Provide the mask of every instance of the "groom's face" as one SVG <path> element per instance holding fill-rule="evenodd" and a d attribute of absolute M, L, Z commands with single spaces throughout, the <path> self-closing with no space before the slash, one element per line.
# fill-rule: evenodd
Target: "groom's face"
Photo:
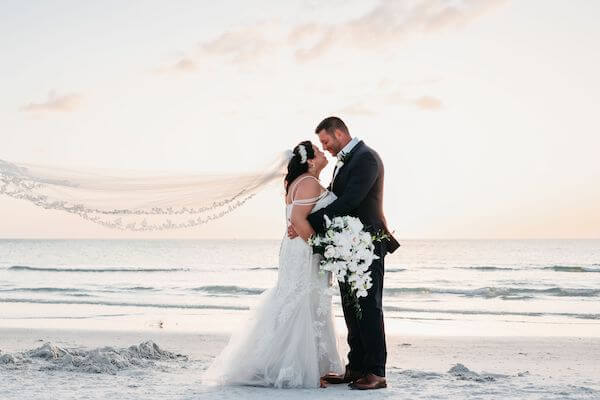
<path fill-rule="evenodd" d="M 333 134 L 328 133 L 326 130 L 322 130 L 317 134 L 324 150 L 329 152 L 334 157 L 340 152 L 343 147 L 341 142 L 336 136 L 336 132 Z"/>

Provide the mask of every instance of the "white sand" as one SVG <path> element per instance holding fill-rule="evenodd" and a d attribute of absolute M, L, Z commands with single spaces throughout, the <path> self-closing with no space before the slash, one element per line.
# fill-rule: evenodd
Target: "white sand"
<path fill-rule="evenodd" d="M 178 333 L 161 330 L 143 332 L 21 329 L 0 329 L 0 400 L 25 399 L 246 399 L 315 398 L 319 399 L 364 398 L 427 399 L 600 399 L 600 375 L 597 370 L 600 359 L 600 338 L 568 337 L 399 337 L 388 337 L 388 389 L 364 392 L 351 391 L 344 385 L 331 386 L 326 389 L 284 390 L 244 387 L 222 388 L 205 387 L 200 380 L 201 372 L 226 343 L 228 337 L 221 335 Z"/>

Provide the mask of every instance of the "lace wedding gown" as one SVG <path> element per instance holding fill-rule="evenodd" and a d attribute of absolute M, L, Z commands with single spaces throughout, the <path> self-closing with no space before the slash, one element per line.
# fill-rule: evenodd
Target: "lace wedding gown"
<path fill-rule="evenodd" d="M 304 387 L 319 387 L 320 377 L 329 372 L 343 373 L 343 367 L 338 350 L 331 305 L 331 295 L 328 289 L 331 275 L 319 273 L 319 255 L 314 255 L 309 245 L 301 238 L 290 239 L 286 232 L 281 244 L 277 285 L 263 293 L 257 305 L 252 311 L 246 326 L 234 334 L 226 347 L 204 374 L 203 381 L 211 384 L 233 385 L 271 386 L 281 388 Z M 336 200 L 335 193 L 325 191 L 310 204 L 315 204 L 312 213 Z M 288 225 L 294 204 L 307 204 L 307 200 L 300 200 L 286 206 Z"/>

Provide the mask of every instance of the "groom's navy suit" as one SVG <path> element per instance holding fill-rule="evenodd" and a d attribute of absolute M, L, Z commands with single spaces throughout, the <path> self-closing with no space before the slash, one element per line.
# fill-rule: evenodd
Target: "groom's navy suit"
<path fill-rule="evenodd" d="M 360 298 L 359 302 L 362 310 L 362 318 L 357 318 L 353 306 L 344 301 L 342 303 L 348 334 L 348 343 L 350 347 L 348 369 L 359 372 L 370 373 L 380 376 L 385 376 L 386 348 L 382 302 L 385 253 L 393 253 L 400 245 L 391 235 L 387 227 L 383 211 L 384 167 L 379 155 L 360 140 L 345 157 L 344 165 L 340 168 L 329 188 L 338 198 L 328 206 L 307 216 L 310 224 L 317 233 L 325 232 L 324 215 L 330 217 L 350 215 L 359 218 L 367 230 L 374 233 L 382 230 L 389 235 L 390 239 L 375 243 L 375 252 L 380 258 L 374 261 L 369 268 L 374 285 L 369 289 L 367 297 Z M 344 289 L 344 283 L 340 283 L 340 289 Z"/>

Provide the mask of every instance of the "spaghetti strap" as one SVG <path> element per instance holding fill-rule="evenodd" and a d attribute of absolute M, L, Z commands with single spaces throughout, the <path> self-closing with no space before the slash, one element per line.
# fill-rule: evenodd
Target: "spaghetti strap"
<path fill-rule="evenodd" d="M 327 191 L 323 191 L 319 196 L 311 198 L 295 200 L 296 189 L 298 188 L 299 183 L 303 180 L 307 178 L 311 178 L 317 181 L 320 186 L 320 181 L 315 177 L 311 175 L 306 175 L 293 182 L 293 186 L 291 189 L 291 201 L 290 205 L 310 205 L 314 204 L 319 200 L 326 195 Z"/>
<path fill-rule="evenodd" d="M 300 182 L 306 178 L 311 178 L 317 181 L 320 187 L 320 181 L 315 177 L 311 175 L 307 175 L 303 177 L 294 182 L 294 186 L 292 189 L 292 197 L 291 195 L 292 202 L 289 204 L 296 205 L 313 205 L 327 194 L 326 190 L 320 193 L 320 195 L 312 198 L 295 200 L 296 190 Z"/>
<path fill-rule="evenodd" d="M 292 202 L 294 202 L 295 193 L 298 186 L 301 181 L 307 178 L 311 178 L 317 181 L 319 184 L 320 186 L 320 183 L 318 179 L 311 175 L 306 175 L 300 178 L 295 181 L 293 187 L 291 191 L 292 195 L 291 196 Z"/>
<path fill-rule="evenodd" d="M 327 191 L 323 191 L 319 196 L 307 199 L 293 200 L 291 204 L 296 205 L 312 205 L 314 204 L 327 195 Z"/>

